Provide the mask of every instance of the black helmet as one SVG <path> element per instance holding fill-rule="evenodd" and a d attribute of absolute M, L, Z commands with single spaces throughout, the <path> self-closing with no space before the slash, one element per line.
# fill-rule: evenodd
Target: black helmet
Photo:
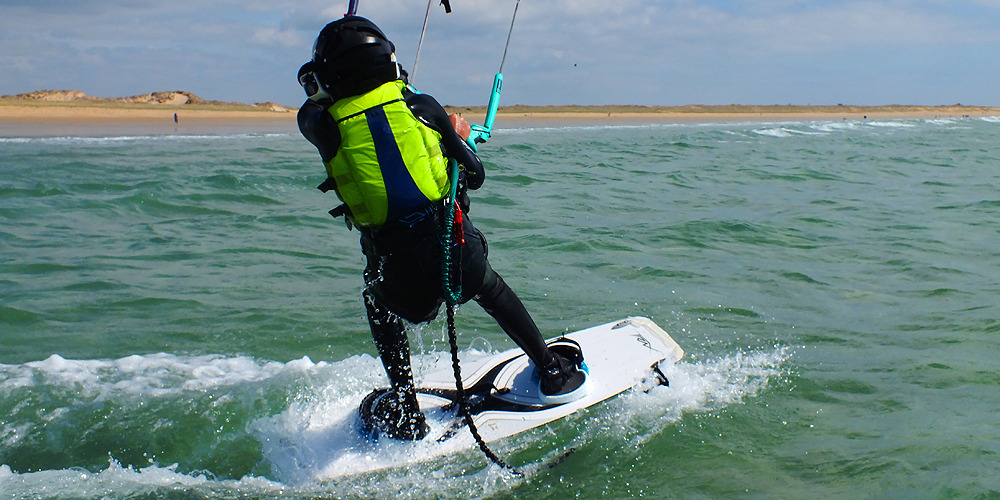
<path fill-rule="evenodd" d="M 344 97 L 360 94 L 372 90 L 380 85 L 400 78 L 400 69 L 395 60 L 393 44 L 375 24 L 365 18 L 357 16 L 347 16 L 330 23 L 321 31 L 314 45 L 312 70 L 319 83 L 334 100 Z"/>

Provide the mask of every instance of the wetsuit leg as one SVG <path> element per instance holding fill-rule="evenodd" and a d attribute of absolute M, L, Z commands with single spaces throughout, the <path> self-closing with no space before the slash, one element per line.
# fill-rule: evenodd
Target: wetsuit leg
<path fill-rule="evenodd" d="M 393 388 L 400 392 L 412 390 L 413 380 L 410 365 L 410 350 L 403 320 L 381 305 L 369 292 L 365 291 L 364 296 L 368 319 L 374 342 Z"/>
<path fill-rule="evenodd" d="M 411 367 L 409 344 L 403 320 L 383 306 L 366 290 L 364 296 L 368 319 L 375 344 L 395 395 L 394 401 L 387 401 L 383 411 L 393 414 L 388 420 L 392 422 L 395 429 L 383 429 L 392 437 L 407 439 L 421 439 L 426 433 L 425 417 L 419 408 Z"/>
<path fill-rule="evenodd" d="M 538 367 L 545 367 L 553 364 L 553 355 L 547 347 L 538 329 L 523 304 L 514 292 L 492 268 L 487 267 L 486 274 L 478 295 L 474 299 L 486 312 L 492 316 L 504 331 L 526 354 Z"/>
<path fill-rule="evenodd" d="M 535 365 L 540 378 L 540 388 L 542 393 L 548 396 L 573 394 L 585 381 L 585 376 L 577 367 L 577 357 L 582 363 L 582 354 L 571 346 L 557 350 L 547 346 L 537 327 L 521 301 L 513 291 L 491 267 L 488 262 L 488 248 L 485 238 L 469 224 L 465 230 L 469 260 L 463 258 L 463 271 L 479 265 L 481 280 L 466 280 L 474 283 L 478 281 L 474 298 L 520 348 Z"/>
<path fill-rule="evenodd" d="M 497 322 L 500 327 L 513 339 L 535 365 L 539 375 L 541 392 L 549 396 L 573 393 L 585 382 L 585 375 L 577 369 L 571 360 L 573 353 L 569 352 L 554 353 L 547 345 L 523 304 L 512 290 L 492 268 L 488 268 L 480 294 L 474 298 Z M 577 352 L 581 360 L 583 355 Z"/>

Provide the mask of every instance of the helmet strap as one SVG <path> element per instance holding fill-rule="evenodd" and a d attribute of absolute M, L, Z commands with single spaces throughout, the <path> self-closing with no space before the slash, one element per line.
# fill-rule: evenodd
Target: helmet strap
<path fill-rule="evenodd" d="M 312 76 L 318 88 L 314 94 L 308 96 L 309 100 L 319 103 L 328 102 L 334 101 L 332 97 L 327 91 L 325 87 L 320 79 L 319 75 L 312 71 Z"/>

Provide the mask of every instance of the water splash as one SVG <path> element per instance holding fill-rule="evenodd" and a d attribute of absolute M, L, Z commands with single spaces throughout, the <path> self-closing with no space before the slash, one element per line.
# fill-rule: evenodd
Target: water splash
<path fill-rule="evenodd" d="M 61 405 L 90 404 L 96 397 L 115 402 L 140 393 L 150 399 L 181 393 L 212 399 L 223 393 L 229 398 L 244 397 L 255 390 L 282 391 L 287 401 L 283 408 L 247 419 L 246 428 L 234 430 L 228 439 L 251 436 L 260 443 L 261 473 L 234 478 L 219 478 L 207 470 L 156 462 L 143 466 L 121 462 L 119 457 L 109 457 L 108 468 L 95 472 L 80 467 L 19 473 L 7 465 L 0 466 L 0 489 L 18 498 L 56 497 L 91 498 L 165 497 L 182 490 L 210 498 L 243 495 L 306 497 L 323 496 L 424 498 L 429 497 L 484 497 L 508 490 L 544 470 L 571 446 L 586 446 L 589 441 L 620 438 L 638 447 L 687 414 L 711 411 L 743 402 L 765 390 L 783 371 L 783 365 L 791 355 L 788 347 L 739 353 L 661 367 L 671 384 L 630 391 L 606 403 L 497 444 L 498 453 L 529 461 L 521 466 L 528 478 L 517 479 L 492 466 L 472 446 L 368 440 L 357 433 L 356 406 L 367 390 L 386 383 L 378 360 L 364 354 L 335 362 L 315 363 L 306 358 L 287 363 L 259 362 L 245 357 L 149 355 L 106 361 L 74 361 L 56 357 L 22 365 L 0 365 L 0 391 L 5 395 L 18 390 L 54 393 L 53 387 L 74 387 L 92 396 L 81 401 L 64 400 Z M 433 353 L 414 356 L 425 373 L 447 368 L 448 357 Z M 26 410 L 13 413 L 13 423 L 32 425 L 76 425 L 54 413 L 47 422 L 32 422 Z M 139 422 L 132 430 L 138 433 L 155 432 L 151 422 Z M 462 358 L 473 359 L 491 354 L 469 349 Z M 432 420 L 434 426 L 448 425 L 447 419 Z M 244 390 L 220 390 L 236 386 Z"/>

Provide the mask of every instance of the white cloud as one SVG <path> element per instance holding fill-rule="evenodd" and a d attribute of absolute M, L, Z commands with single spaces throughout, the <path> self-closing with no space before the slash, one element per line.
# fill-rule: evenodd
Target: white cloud
<path fill-rule="evenodd" d="M 256 43 L 267 45 L 277 44 L 286 47 L 292 47 L 299 46 L 307 42 L 296 32 L 292 31 L 283 31 L 273 28 L 264 28 L 256 30 L 251 40 Z"/>
<path fill-rule="evenodd" d="M 12 58 L 12 67 L 15 71 L 24 72 L 29 72 L 34 71 L 35 65 L 30 62 L 26 57 L 17 56 Z"/>
<path fill-rule="evenodd" d="M 925 53 L 936 53 L 941 61 L 961 60 L 974 53 L 996 54 L 1000 36 L 1000 0 L 974 0 L 964 3 L 935 0 L 578 0 L 526 0 L 520 3 L 506 64 L 505 102 L 545 103 L 602 99 L 607 102 L 655 101 L 660 93 L 704 95 L 711 90 L 725 101 L 759 79 L 792 88 L 823 83 L 817 71 L 849 58 L 889 57 L 902 72 L 924 67 Z M 88 81 L 95 96 L 149 92 L 145 80 L 107 79 L 108 73 L 153 74 L 156 61 L 171 61 L 170 75 L 183 89 L 224 100 L 273 100 L 292 105 L 302 97 L 290 74 L 307 59 L 315 36 L 325 24 L 343 15 L 348 0 L 249 0 L 177 0 L 169 3 L 150 0 L 1 0 L 4 6 L 0 21 L 0 64 L 9 70 L 0 73 L 0 94 L 37 89 L 26 86 L 81 85 Z M 420 62 L 419 84 L 454 104 L 478 104 L 498 67 L 516 0 L 452 0 L 454 12 L 446 16 L 435 0 Z M 399 59 L 407 68 L 413 63 L 426 3 L 412 0 L 361 0 L 360 14 L 375 20 L 396 44 Z M 989 82 L 984 65 L 968 64 L 965 81 Z M 223 66 L 228 77 L 246 83 L 237 88 L 212 80 Z M 739 71 L 755 71 L 759 74 L 738 82 Z M 618 93 L 623 86 L 632 87 L 627 94 Z M 853 69 L 844 61 L 839 69 Z"/>
<path fill-rule="evenodd" d="M 581 52 L 603 53 L 602 46 L 625 54 L 648 51 L 653 47 L 732 53 L 795 53 L 836 50 L 846 47 L 870 44 L 917 44 L 983 42 L 994 42 L 1000 39 L 1000 31 L 995 25 L 943 15 L 936 10 L 914 8 L 914 4 L 867 1 L 845 3 L 789 2 L 770 3 L 758 8 L 731 10 L 693 1 L 658 2 L 653 5 L 637 0 L 622 0 L 615 2 L 601 2 L 577 0 L 547 2 L 524 20 L 532 25 L 520 30 L 543 44 L 546 38 L 567 48 L 579 47 Z M 544 19 L 561 19 L 554 33 L 548 32 Z"/>

